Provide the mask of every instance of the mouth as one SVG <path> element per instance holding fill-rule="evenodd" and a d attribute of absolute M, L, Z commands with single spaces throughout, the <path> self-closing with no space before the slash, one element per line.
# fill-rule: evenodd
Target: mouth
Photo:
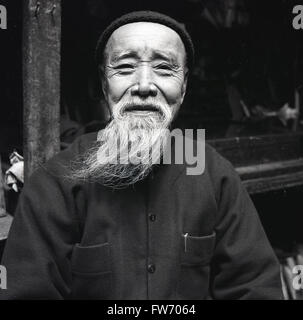
<path fill-rule="evenodd" d="M 163 114 L 162 113 L 162 111 L 158 108 L 153 105 L 129 105 L 131 106 L 127 106 L 124 110 L 124 112 L 133 112 L 137 114 L 144 114 L 151 113 L 155 112 Z"/>

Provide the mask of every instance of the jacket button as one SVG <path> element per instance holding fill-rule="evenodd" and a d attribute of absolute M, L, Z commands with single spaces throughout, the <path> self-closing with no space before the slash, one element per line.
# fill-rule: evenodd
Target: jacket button
<path fill-rule="evenodd" d="M 148 272 L 150 273 L 154 273 L 156 268 L 154 264 L 149 264 L 148 267 Z"/>
<path fill-rule="evenodd" d="M 153 222 L 156 220 L 156 215 L 154 214 L 150 214 L 149 216 L 149 220 Z"/>

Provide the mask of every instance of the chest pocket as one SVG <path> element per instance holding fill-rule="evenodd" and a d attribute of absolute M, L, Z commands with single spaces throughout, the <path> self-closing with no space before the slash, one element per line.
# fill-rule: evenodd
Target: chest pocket
<path fill-rule="evenodd" d="M 214 232 L 213 234 L 201 237 L 188 235 L 187 236 L 181 235 L 180 262 L 180 270 L 177 288 L 177 295 L 179 299 L 204 299 L 208 295 L 210 263 L 215 245 L 216 236 Z"/>
<path fill-rule="evenodd" d="M 109 243 L 100 244 L 91 246 L 81 246 L 77 243 L 74 247 L 71 260 L 73 281 L 72 284 L 72 299 L 111 299 L 113 294 L 112 289 L 112 267 L 111 247 Z"/>

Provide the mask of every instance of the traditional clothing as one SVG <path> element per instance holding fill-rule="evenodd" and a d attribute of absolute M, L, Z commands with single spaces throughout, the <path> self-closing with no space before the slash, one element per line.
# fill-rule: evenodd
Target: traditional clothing
<path fill-rule="evenodd" d="M 282 295 L 278 262 L 269 244 L 253 204 L 230 163 L 207 144 L 205 154 L 205 172 L 201 175 L 186 176 L 186 165 L 159 165 L 146 179 L 126 189 L 114 190 L 95 183 L 72 182 L 65 178 L 71 161 L 90 147 L 96 139 L 96 133 L 82 136 L 68 149 L 60 153 L 35 172 L 25 186 L 20 199 L 1 264 L 7 267 L 7 290 L 0 290 L 0 299 L 78 299 L 282 299 Z"/>

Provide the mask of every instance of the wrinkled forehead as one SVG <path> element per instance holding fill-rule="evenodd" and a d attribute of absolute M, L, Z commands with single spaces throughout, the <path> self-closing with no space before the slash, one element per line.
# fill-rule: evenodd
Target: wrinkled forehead
<path fill-rule="evenodd" d="M 154 52 L 162 52 L 167 55 L 182 62 L 186 60 L 186 53 L 184 45 L 178 33 L 166 26 L 158 23 L 148 22 L 134 22 L 122 26 L 115 30 L 110 37 L 105 48 L 105 57 L 114 58 L 125 52 L 133 52 L 142 55 L 148 56 Z"/>

